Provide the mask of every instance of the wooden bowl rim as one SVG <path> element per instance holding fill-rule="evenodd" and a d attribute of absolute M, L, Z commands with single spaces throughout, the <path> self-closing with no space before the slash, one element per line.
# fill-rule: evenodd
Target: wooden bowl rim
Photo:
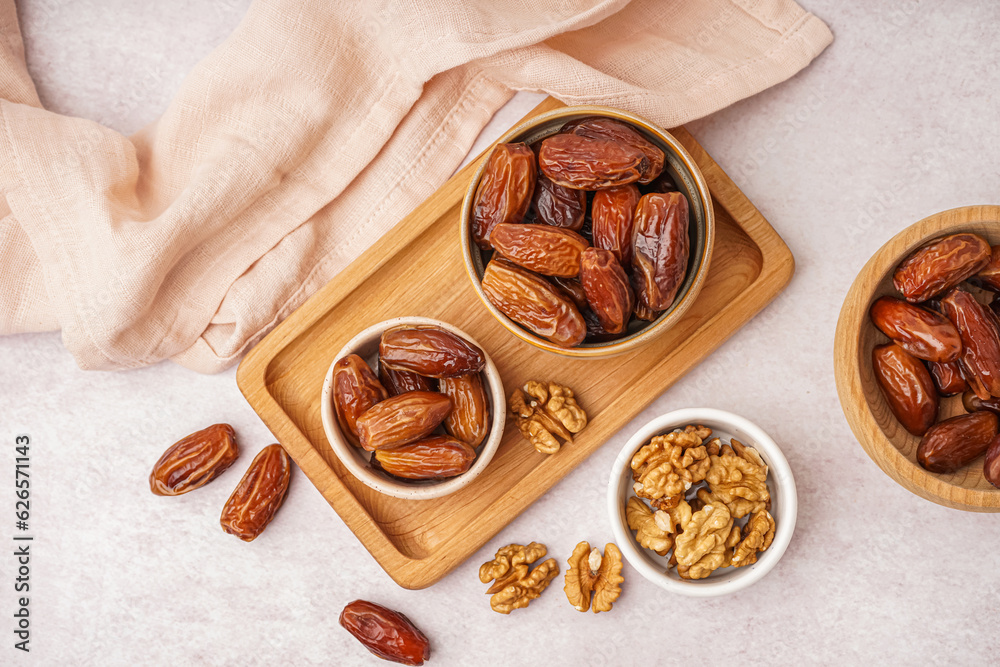
<path fill-rule="evenodd" d="M 859 363 L 861 325 L 867 320 L 872 293 L 862 294 L 863 287 L 878 284 L 899 261 L 915 249 L 936 237 L 961 231 L 970 224 L 1000 221 L 1000 205 L 978 205 L 954 208 L 931 215 L 911 225 L 891 238 L 868 260 L 855 279 L 845 298 L 837 324 L 834 351 L 835 377 L 839 399 L 845 416 L 859 443 L 871 459 L 890 477 L 909 491 L 940 505 L 966 511 L 1000 512 L 1000 489 L 990 490 L 970 489 L 944 481 L 936 475 L 924 470 L 904 455 L 885 434 L 874 417 L 869 402 L 865 400 Z M 855 395 L 863 400 L 854 400 Z"/>

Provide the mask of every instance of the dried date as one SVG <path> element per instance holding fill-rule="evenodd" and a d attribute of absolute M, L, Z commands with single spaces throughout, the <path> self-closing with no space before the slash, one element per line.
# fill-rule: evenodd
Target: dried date
<path fill-rule="evenodd" d="M 870 317 L 875 326 L 909 353 L 920 359 L 935 362 L 948 362 L 957 361 L 962 350 L 962 341 L 955 325 L 948 319 L 940 314 L 889 296 L 883 296 L 874 302 L 869 311 Z"/>
<path fill-rule="evenodd" d="M 240 455 L 233 428 L 227 424 L 216 424 L 185 437 L 168 448 L 156 463 L 149 477 L 150 488 L 153 494 L 161 496 L 174 496 L 183 494 L 201 487 L 213 480 L 231 466 Z"/>
<path fill-rule="evenodd" d="M 680 193 L 651 193 L 641 197 L 636 209 L 633 236 L 632 283 L 636 296 L 636 301 L 652 311 L 665 311 L 673 302 L 685 277 L 689 255 L 688 212 L 688 200 Z"/>
<path fill-rule="evenodd" d="M 970 282 L 980 287 L 996 292 L 1000 292 L 1000 245 L 992 247 L 989 261 L 979 272 L 969 279 Z"/>
<path fill-rule="evenodd" d="M 959 362 L 955 361 L 953 362 L 928 362 L 928 367 L 940 395 L 945 397 L 955 395 L 963 392 L 968 389 L 968 384 L 965 379 Z"/>
<path fill-rule="evenodd" d="M 991 395 L 1000 395 L 1000 333 L 995 326 L 993 313 L 977 301 L 972 294 L 959 288 L 954 288 L 940 301 L 948 317 L 958 329 L 963 346 L 960 357 L 960 361 L 964 375 L 973 391 L 984 400 Z"/>
<path fill-rule="evenodd" d="M 539 167 L 541 172 L 553 182 L 572 189 L 595 190 L 636 182 L 648 168 L 648 159 L 641 151 L 614 141 L 594 139 L 572 134 L 557 134 L 543 140 L 539 152 Z"/>
<path fill-rule="evenodd" d="M 535 187 L 533 201 L 533 208 L 538 220 L 542 223 L 556 227 L 578 231 L 583 227 L 586 210 L 586 193 L 581 190 L 572 189 L 555 183 L 540 173 Z"/>
<path fill-rule="evenodd" d="M 525 143 L 497 144 L 488 159 L 474 197 L 471 229 L 475 242 L 484 250 L 489 248 L 490 235 L 495 225 L 502 223 L 518 223 L 523 220 L 530 206 L 537 177 L 535 154 Z"/>
<path fill-rule="evenodd" d="M 362 600 L 355 600 L 344 607 L 339 619 L 339 624 L 363 644 L 371 653 L 382 659 L 408 665 L 421 666 L 430 656 L 430 646 L 427 638 L 405 615 L 374 603 Z"/>
<path fill-rule="evenodd" d="M 579 274 L 581 253 L 590 245 L 586 239 L 573 231 L 542 224 L 499 224 L 493 229 L 491 243 L 499 255 L 512 262 L 529 270 L 543 275 L 571 278 Z"/>
<path fill-rule="evenodd" d="M 474 448 L 478 447 L 487 436 L 490 425 L 490 408 L 484 388 L 481 375 L 477 373 L 453 378 L 441 379 L 440 384 L 440 391 L 451 399 L 453 407 L 444 422 L 445 429 L 453 437 L 466 443 Z"/>
<path fill-rule="evenodd" d="M 905 259 L 897 268 L 893 276 L 893 285 L 911 303 L 922 302 L 942 293 L 983 269 L 990 260 L 991 252 L 989 244 L 980 236 L 969 233 L 959 233 L 939 238 L 920 248 Z"/>
<path fill-rule="evenodd" d="M 1000 488 L 1000 436 L 996 436 L 991 442 L 988 448 L 984 462 L 984 476 L 987 481 L 994 486 Z"/>
<path fill-rule="evenodd" d="M 413 372 L 425 377 L 436 378 L 455 377 L 481 371 L 485 365 L 485 354 L 478 346 L 449 331 L 435 327 L 417 327 L 405 326 L 387 330 L 381 337 L 379 349 L 380 363 L 392 369 Z"/>
<path fill-rule="evenodd" d="M 923 435 L 934 423 L 937 417 L 939 402 L 938 395 L 929 372 L 921 362 L 894 343 L 874 347 L 872 355 L 874 372 L 890 409 L 906 430 L 915 435 Z"/>
<path fill-rule="evenodd" d="M 586 326 L 582 316 L 571 300 L 543 278 L 505 260 L 495 259 L 487 265 L 482 282 L 482 289 L 492 304 L 508 317 L 536 334 L 564 347 L 570 347 L 580 344 L 586 337 Z"/>
<path fill-rule="evenodd" d="M 612 251 L 599 248 L 588 248 L 583 252 L 581 264 L 581 279 L 590 309 L 596 315 L 604 331 L 613 334 L 618 334 L 624 331 L 631 317 L 634 304 L 633 295 L 628 278 Z"/>
<path fill-rule="evenodd" d="M 589 117 L 569 122 L 563 126 L 562 132 L 574 134 L 594 139 L 600 139 L 614 141 L 638 150 L 644 154 L 647 159 L 648 165 L 638 180 L 642 184 L 650 183 L 660 175 L 664 168 L 665 160 L 664 152 L 657 146 L 646 138 L 637 130 L 627 123 L 606 117 Z"/>
<path fill-rule="evenodd" d="M 986 411 L 979 411 L 942 421 L 930 428 L 923 437 L 917 451 L 917 462 L 931 473 L 948 473 L 959 469 L 986 452 L 998 432 L 998 417 L 994 413 Z"/>
<path fill-rule="evenodd" d="M 251 542 L 262 533 L 282 504 L 286 495 L 291 475 L 291 460 L 280 444 L 273 444 L 262 449 L 254 459 L 244 476 L 224 506 L 220 520 L 223 531 L 235 535 L 245 542 Z"/>
<path fill-rule="evenodd" d="M 649 308 L 640 303 L 637 298 L 634 309 L 634 315 L 637 319 L 650 322 L 656 320 L 662 313 L 662 311 L 656 311 Z"/>
<path fill-rule="evenodd" d="M 470 468 L 476 456 L 475 451 L 470 445 L 450 436 L 432 436 L 408 444 L 376 451 L 374 456 L 382 470 L 396 477 L 418 480 L 453 477 L 464 473 Z"/>
<path fill-rule="evenodd" d="M 359 355 L 352 354 L 339 359 L 334 366 L 332 386 L 334 407 L 341 430 L 355 445 L 358 441 L 357 418 L 375 404 L 387 398 L 389 394 L 368 365 Z"/>
<path fill-rule="evenodd" d="M 389 398 L 373 406 L 359 417 L 357 421 L 360 443 L 363 449 L 370 451 L 398 446 L 418 440 L 430 434 L 446 418 L 452 407 L 452 402 L 448 397 L 440 393 L 420 391 L 412 391 Z"/>
<path fill-rule="evenodd" d="M 591 207 L 593 241 L 595 246 L 612 252 L 623 267 L 631 267 L 633 253 L 632 242 L 634 217 L 640 197 L 639 189 L 634 185 L 629 185 L 601 190 L 595 193 Z"/>
<path fill-rule="evenodd" d="M 410 371 L 390 369 L 385 363 L 379 363 L 379 378 L 381 383 L 387 391 L 390 397 L 411 391 L 437 391 L 432 379 Z"/>
<path fill-rule="evenodd" d="M 581 311 L 587 307 L 587 298 L 582 284 L 578 278 L 570 279 L 557 277 L 553 277 L 551 280 Z"/>
<path fill-rule="evenodd" d="M 967 412 L 972 412 L 984 410 L 990 411 L 996 414 L 1000 415 L 1000 398 L 996 397 L 990 397 L 984 400 L 980 398 L 971 390 L 968 390 L 963 393 L 962 398 L 963 406 Z"/>

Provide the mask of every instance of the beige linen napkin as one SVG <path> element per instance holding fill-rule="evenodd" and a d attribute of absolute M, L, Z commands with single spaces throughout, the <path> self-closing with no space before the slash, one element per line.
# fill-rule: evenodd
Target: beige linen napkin
<path fill-rule="evenodd" d="M 502 0 L 417 2 L 413 0 L 257 0 L 233 35 L 192 72 L 160 120 L 130 138 L 85 119 L 61 116 L 42 109 L 26 68 L 13 0 L 0 1 L 0 334 L 61 329 L 65 344 L 83 369 L 116 369 L 142 366 L 169 358 L 201 372 L 223 370 L 442 183 L 454 171 L 491 115 L 517 90 L 543 91 L 570 103 L 595 103 L 626 108 L 670 128 L 714 111 L 790 77 L 817 56 L 833 38 L 825 24 L 790 0 L 559 0 L 549 3 Z"/>

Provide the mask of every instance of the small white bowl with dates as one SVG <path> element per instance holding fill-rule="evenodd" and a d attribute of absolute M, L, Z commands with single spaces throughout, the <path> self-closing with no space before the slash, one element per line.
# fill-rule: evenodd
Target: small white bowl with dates
<path fill-rule="evenodd" d="M 797 516 L 797 498 L 793 474 L 778 445 L 760 428 L 745 418 L 718 409 L 690 408 L 670 412 L 652 420 L 631 437 L 615 460 L 609 481 L 608 506 L 612 530 L 626 560 L 647 579 L 666 590 L 693 597 L 716 597 L 745 589 L 765 576 L 778 562 L 791 540 Z M 632 458 L 656 437 L 680 431 L 691 425 L 712 429 L 708 437 L 703 430 L 691 433 L 692 441 L 684 443 L 680 432 L 672 447 L 686 447 L 703 440 L 702 445 L 690 447 L 691 482 L 670 477 L 671 470 L 663 467 L 670 453 L 648 448 L 650 456 L 637 458 L 640 482 L 633 478 Z M 682 487 L 682 500 L 672 503 L 648 497 L 657 496 L 654 481 L 672 478 Z M 762 495 L 761 478 L 766 484 L 767 495 Z M 679 538 L 686 526 L 689 538 Z M 767 527 L 773 518 L 773 530 Z M 747 565 L 732 566 L 741 561 Z M 679 575 L 682 569 L 688 578 Z"/>

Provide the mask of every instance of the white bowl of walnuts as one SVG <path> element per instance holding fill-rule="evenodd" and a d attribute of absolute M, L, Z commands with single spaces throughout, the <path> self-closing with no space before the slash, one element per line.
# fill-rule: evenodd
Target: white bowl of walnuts
<path fill-rule="evenodd" d="M 744 418 L 717 409 L 691 408 L 665 414 L 644 425 L 627 443 L 614 463 L 609 482 L 608 504 L 612 528 L 625 559 L 646 578 L 666 590 L 694 597 L 714 597 L 741 590 L 756 582 L 775 566 L 790 542 L 797 516 L 797 497 L 792 471 L 776 443 L 760 428 Z"/>

